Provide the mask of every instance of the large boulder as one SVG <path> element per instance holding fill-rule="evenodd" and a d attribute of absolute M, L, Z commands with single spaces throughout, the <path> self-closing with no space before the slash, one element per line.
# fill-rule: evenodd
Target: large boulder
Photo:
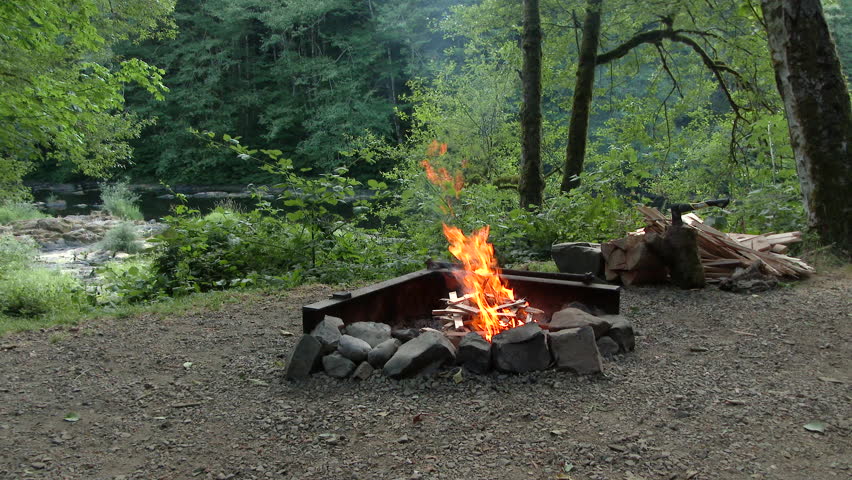
<path fill-rule="evenodd" d="M 535 323 L 530 323 L 525 325 L 508 330 L 492 337 L 492 357 L 494 365 L 497 369 L 505 372 L 520 373 L 547 369 L 551 363 L 551 359 L 547 343 L 546 335 L 539 325 Z"/>
<path fill-rule="evenodd" d="M 371 322 L 357 322 L 347 326 L 345 332 L 347 335 L 364 340 L 372 347 L 374 347 L 383 342 L 391 338 L 391 329 L 389 325 L 381 323 Z"/>
<path fill-rule="evenodd" d="M 382 368 L 387 362 L 397 351 L 401 344 L 399 340 L 395 338 L 391 338 L 381 343 L 372 349 L 368 354 L 367 360 L 373 368 Z"/>
<path fill-rule="evenodd" d="M 591 326 L 595 333 L 595 337 L 599 338 L 605 334 L 611 327 L 610 321 L 604 318 L 593 315 L 577 308 L 564 308 L 563 310 L 553 313 L 549 326 L 551 332 L 565 329 L 578 328 L 585 326 Z"/>
<path fill-rule="evenodd" d="M 355 362 L 359 363 L 366 360 L 371 349 L 370 345 L 364 340 L 348 335 L 342 335 L 338 341 L 337 352 L 343 356 Z"/>
<path fill-rule="evenodd" d="M 313 370 L 317 369 L 321 353 L 322 346 L 318 340 L 310 335 L 303 335 L 292 352 L 288 360 L 285 376 L 288 380 L 297 380 L 307 378 Z"/>
<path fill-rule="evenodd" d="M 560 370 L 569 371 L 579 375 L 593 374 L 602 372 L 602 361 L 596 344 L 594 331 L 590 325 L 579 328 L 568 329 L 549 333 L 548 337 L 556 368 Z"/>
<path fill-rule="evenodd" d="M 340 339 L 342 335 L 340 330 L 343 326 L 343 320 L 337 317 L 329 316 L 325 316 L 325 318 L 309 333 L 321 343 L 325 353 L 329 353 L 336 350 Z"/>
<path fill-rule="evenodd" d="M 455 349 L 446 336 L 439 332 L 428 331 L 415 338 L 401 345 L 394 355 L 384 364 L 383 373 L 387 376 L 393 378 L 405 378 L 432 371 L 446 363 L 454 363 L 456 356 Z"/>
<path fill-rule="evenodd" d="M 602 277 L 604 270 L 604 261 L 601 252 L 600 244 L 595 243 L 577 242 L 554 244 L 551 249 L 551 255 L 559 271 L 563 273 L 569 273 L 580 274 L 591 273 L 596 276 Z"/>
<path fill-rule="evenodd" d="M 473 373 L 482 374 L 488 373 L 491 369 L 491 344 L 479 334 L 475 332 L 470 332 L 462 338 L 459 347 L 457 358 L 457 363 Z"/>

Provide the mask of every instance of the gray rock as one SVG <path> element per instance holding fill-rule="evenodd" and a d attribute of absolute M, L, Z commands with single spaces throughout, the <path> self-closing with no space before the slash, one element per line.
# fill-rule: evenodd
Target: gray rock
<path fill-rule="evenodd" d="M 402 343 L 394 338 L 386 340 L 378 345 L 369 352 L 367 359 L 371 366 L 375 368 L 382 368 L 395 353 Z"/>
<path fill-rule="evenodd" d="M 386 340 L 391 338 L 391 329 L 389 325 L 381 323 L 371 322 L 357 322 L 347 326 L 345 332 L 348 335 L 364 340 L 373 348 Z"/>
<path fill-rule="evenodd" d="M 612 338 L 619 346 L 621 352 L 626 352 L 633 351 L 635 347 L 635 339 L 634 330 L 631 322 L 621 315 L 610 315 L 603 317 L 612 324 L 606 335 Z"/>
<path fill-rule="evenodd" d="M 342 335 L 339 340 L 337 350 L 341 355 L 355 362 L 361 362 L 367 359 L 368 354 L 371 350 L 371 346 L 364 340 L 348 335 Z"/>
<path fill-rule="evenodd" d="M 373 374 L 374 368 L 367 362 L 362 362 L 357 367 L 352 375 L 353 378 L 361 380 L 365 380 L 369 378 Z"/>
<path fill-rule="evenodd" d="M 580 328 L 567 329 L 556 332 L 551 332 L 548 336 L 555 363 L 556 369 L 568 371 L 581 375 L 600 373 L 602 369 L 601 358 L 595 340 L 594 332 L 591 326 L 585 326 Z"/>
<path fill-rule="evenodd" d="M 309 333 L 321 343 L 324 353 L 330 353 L 337 349 L 340 338 L 342 335 L 340 329 L 343 325 L 342 319 L 330 316 L 327 316 Z"/>
<path fill-rule="evenodd" d="M 429 373 L 446 363 L 451 363 L 455 361 L 456 354 L 453 346 L 450 342 L 442 333 L 428 331 L 423 333 L 416 338 L 400 346 L 396 353 L 388 361 L 382 370 L 385 375 L 392 378 L 404 378 L 423 373 Z"/>
<path fill-rule="evenodd" d="M 549 329 L 551 332 L 573 328 L 579 328 L 587 325 L 592 327 L 596 338 L 603 336 L 611 327 L 610 321 L 604 318 L 592 315 L 584 311 L 577 308 L 566 308 L 554 313 L 551 319 Z"/>
<path fill-rule="evenodd" d="M 415 338 L 420 335 L 420 330 L 415 328 L 407 328 L 405 329 L 398 329 L 392 331 L 392 337 L 399 340 L 403 343 L 407 342 Z"/>
<path fill-rule="evenodd" d="M 470 332 L 460 341 L 457 359 L 457 363 L 473 373 L 482 374 L 488 373 L 491 369 L 491 344 L 479 334 L 475 332 Z"/>
<path fill-rule="evenodd" d="M 610 358 L 619 352 L 620 348 L 618 344 L 610 336 L 604 336 L 597 340 L 597 347 L 600 355 L 606 358 Z"/>
<path fill-rule="evenodd" d="M 553 245 L 551 251 L 551 255 L 559 271 L 563 273 L 569 273 L 580 274 L 591 273 L 596 276 L 602 277 L 604 270 L 604 262 L 601 252 L 600 244 L 594 243 L 574 242 Z"/>
<path fill-rule="evenodd" d="M 322 362 L 325 373 L 334 378 L 346 378 L 355 371 L 356 365 L 350 359 L 343 357 L 339 352 L 335 352 L 322 358 Z"/>
<path fill-rule="evenodd" d="M 503 332 L 493 337 L 491 350 L 493 363 L 497 369 L 505 372 L 520 373 L 547 369 L 552 361 L 548 348 L 547 339 L 543 330 L 535 322 L 523 326 L 514 328 Z"/>
<path fill-rule="evenodd" d="M 309 335 L 303 335 L 292 352 L 287 363 L 287 367 L 285 377 L 289 380 L 297 380 L 307 378 L 313 370 L 317 369 L 321 351 L 321 344 L 317 339 Z"/>

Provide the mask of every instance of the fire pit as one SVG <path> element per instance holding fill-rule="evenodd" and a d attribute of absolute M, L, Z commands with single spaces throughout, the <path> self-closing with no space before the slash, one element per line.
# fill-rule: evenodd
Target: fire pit
<path fill-rule="evenodd" d="M 430 264 L 430 268 L 351 292 L 335 293 L 331 299 L 303 307 L 303 335 L 288 363 L 287 378 L 302 378 L 320 368 L 333 377 L 367 378 L 379 367 L 387 377 L 402 378 L 430 372 L 446 364 L 457 364 L 476 373 L 487 373 L 493 368 L 506 372 L 520 373 L 545 369 L 551 366 L 579 374 L 601 373 L 601 350 L 606 355 L 633 350 L 633 327 L 619 315 L 619 287 L 596 283 L 591 276 L 500 270 L 492 246 L 487 240 L 490 229 L 486 226 L 467 237 L 458 228 L 444 225 L 444 233 L 450 243 L 449 249 L 461 264 Z"/>

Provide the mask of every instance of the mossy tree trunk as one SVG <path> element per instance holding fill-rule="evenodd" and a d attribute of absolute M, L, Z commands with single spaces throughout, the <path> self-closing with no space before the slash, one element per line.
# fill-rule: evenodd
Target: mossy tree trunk
<path fill-rule="evenodd" d="M 573 97 L 572 110 L 569 122 L 568 138 L 561 190 L 566 193 L 580 185 L 580 176 L 583 169 L 588 133 L 590 110 L 593 96 L 597 51 L 599 42 L 601 23 L 601 8 L 602 0 L 588 0 L 586 15 L 584 22 L 577 71 L 577 78 Z"/>
<path fill-rule="evenodd" d="M 523 92 L 523 104 L 521 112 L 522 147 L 521 174 L 519 184 L 520 206 L 528 209 L 535 205 L 541 205 L 544 184 L 541 172 L 541 128 L 542 124 L 541 103 L 541 88 L 542 34 L 540 20 L 539 0 L 524 0 L 524 27 L 522 44 L 524 57 L 522 74 Z"/>
<path fill-rule="evenodd" d="M 838 57 L 825 20 L 820 0 L 761 0 L 778 88 L 784 102 L 791 141 L 810 227 L 817 232 L 823 242 L 834 244 L 849 254 L 852 250 L 852 123 L 852 109 L 849 95 Z"/>

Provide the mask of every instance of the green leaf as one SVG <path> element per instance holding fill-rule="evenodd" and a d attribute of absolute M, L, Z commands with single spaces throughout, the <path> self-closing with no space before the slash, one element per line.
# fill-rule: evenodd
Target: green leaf
<path fill-rule="evenodd" d="M 827 426 L 825 422 L 819 421 L 815 421 L 804 425 L 804 428 L 809 431 L 814 432 L 820 433 L 824 433 Z"/>
<path fill-rule="evenodd" d="M 70 412 L 62 419 L 65 421 L 75 423 L 73 422 L 77 422 L 81 419 L 80 418 L 79 414 L 75 412 Z"/>

